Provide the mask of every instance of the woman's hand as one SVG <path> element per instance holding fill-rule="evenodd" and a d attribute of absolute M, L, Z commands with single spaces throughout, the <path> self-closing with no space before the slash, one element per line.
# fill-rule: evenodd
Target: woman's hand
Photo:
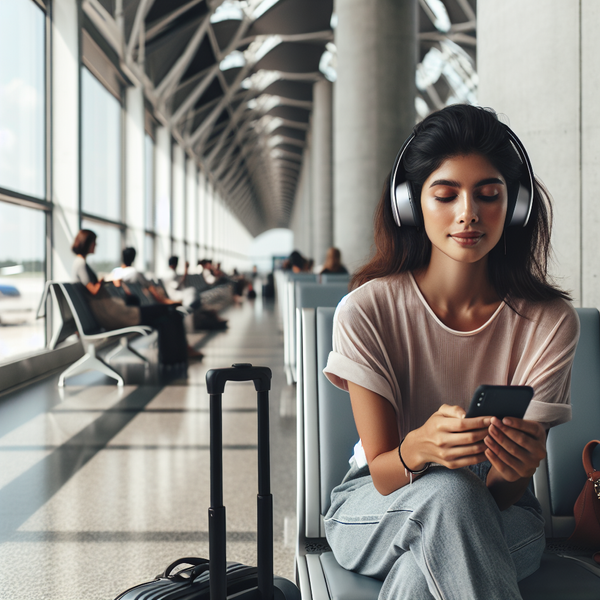
<path fill-rule="evenodd" d="M 429 418 L 423 426 L 407 434 L 401 448 L 403 460 L 409 468 L 414 471 L 422 469 L 428 463 L 433 462 L 451 469 L 455 469 L 483 462 L 486 458 L 485 452 L 487 447 L 483 440 L 488 434 L 488 427 L 490 423 L 490 417 L 465 418 L 465 412 L 463 408 L 444 404 Z"/>
<path fill-rule="evenodd" d="M 484 440 L 487 447 L 485 454 L 487 458 L 498 473 L 505 481 L 514 482 L 522 478 L 530 478 L 546 455 L 546 432 L 538 422 L 509 417 L 502 420 L 492 417 L 488 435 Z"/>

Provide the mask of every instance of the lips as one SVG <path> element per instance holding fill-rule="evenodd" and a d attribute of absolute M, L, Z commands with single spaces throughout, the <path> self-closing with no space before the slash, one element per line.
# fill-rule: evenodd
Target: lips
<path fill-rule="evenodd" d="M 450 234 L 450 236 L 452 239 L 462 246 L 473 246 L 477 244 L 484 235 L 482 232 L 476 231 L 464 231 Z"/>

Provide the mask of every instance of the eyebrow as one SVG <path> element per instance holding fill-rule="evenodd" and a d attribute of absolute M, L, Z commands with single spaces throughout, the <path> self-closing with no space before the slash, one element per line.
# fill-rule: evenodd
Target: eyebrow
<path fill-rule="evenodd" d="M 432 182 L 429 187 L 431 188 L 438 185 L 443 185 L 451 187 L 461 187 L 460 183 L 456 181 L 443 179 L 439 179 Z M 491 177 L 480 181 L 474 187 L 481 187 L 485 185 L 492 184 L 497 184 L 504 185 L 504 182 L 498 178 Z"/>

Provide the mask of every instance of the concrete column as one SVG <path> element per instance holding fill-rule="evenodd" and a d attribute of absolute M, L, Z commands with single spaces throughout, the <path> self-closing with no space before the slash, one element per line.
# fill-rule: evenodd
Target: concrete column
<path fill-rule="evenodd" d="M 310 230 L 312 223 L 310 216 L 310 207 L 305 206 L 310 198 L 306 188 L 310 188 L 309 177 L 310 152 L 308 146 L 304 152 L 302 165 L 298 181 L 290 227 L 294 234 L 293 247 L 304 255 L 309 256 L 312 250 L 308 242 L 308 230 Z"/>
<path fill-rule="evenodd" d="M 354 269 L 368 259 L 373 242 L 373 212 L 380 198 L 385 177 L 391 169 L 396 153 L 414 125 L 416 117 L 415 104 L 416 87 L 415 80 L 417 53 L 417 0 L 338 0 L 336 4 L 338 23 L 335 34 L 338 57 L 337 77 L 334 101 L 334 244 L 341 249 L 343 261 L 349 269 Z"/>
<path fill-rule="evenodd" d="M 303 224 L 303 236 L 301 253 L 307 258 L 313 258 L 314 247 L 313 246 L 313 230 L 312 232 L 313 218 L 312 173 L 312 137 L 309 132 L 308 138 L 308 144 L 304 154 L 303 176 L 305 179 L 303 186 L 303 201 L 302 199 L 303 214 L 302 218 Z"/>
<path fill-rule="evenodd" d="M 53 207 L 52 229 L 51 278 L 60 281 L 71 281 L 73 256 L 71 246 L 79 227 L 79 91 L 80 79 L 78 11 L 76 0 L 56 0 L 53 4 L 52 65 L 53 78 L 52 143 L 52 176 L 53 186 L 52 193 Z"/>
<path fill-rule="evenodd" d="M 581 240 L 581 289 L 580 296 L 582 306 L 593 307 L 600 307 L 600 266 L 598 258 L 600 254 L 600 207 L 597 196 L 600 185 L 600 118 L 598 112 L 598 98 L 600 94 L 600 74 L 597 67 L 597 29 L 594 25 L 600 21 L 600 4 L 593 0 L 582 0 L 580 17 L 581 37 L 581 141 L 581 167 L 582 189 L 581 220 L 582 235 Z"/>
<path fill-rule="evenodd" d="M 138 269 L 143 270 L 146 263 L 145 248 L 144 220 L 145 204 L 145 124 L 144 95 L 141 87 L 129 87 L 126 91 L 125 157 L 125 218 L 127 226 L 126 244 L 135 247 L 137 252 L 136 265 Z"/>
<path fill-rule="evenodd" d="M 322 264 L 328 248 L 333 245 L 333 131 L 332 127 L 333 105 L 333 84 L 325 79 L 313 84 L 312 141 L 312 162 L 313 254 L 316 265 Z"/>
<path fill-rule="evenodd" d="M 156 133 L 155 187 L 156 193 L 156 246 L 155 250 L 156 258 L 156 271 L 159 276 L 168 273 L 168 259 L 171 254 L 171 178 L 172 171 L 171 166 L 171 136 L 168 129 L 162 126 L 157 128 Z"/>
<path fill-rule="evenodd" d="M 600 306 L 600 269 L 597 258 L 600 253 L 600 207 L 596 199 L 600 178 L 597 166 L 600 159 L 600 116 L 597 109 L 597 98 L 600 91 L 600 74 L 597 68 L 597 45 L 594 24 L 600 17 L 600 5 L 592 0 L 570 3 L 553 0 L 531 0 L 525 3 L 514 0 L 498 3 L 491 0 L 479 0 L 478 5 L 478 42 L 479 102 L 507 115 L 511 125 L 526 146 L 536 175 L 546 184 L 554 199 L 553 245 L 556 259 L 551 269 L 559 285 L 571 291 L 577 302 L 587 306 Z"/>

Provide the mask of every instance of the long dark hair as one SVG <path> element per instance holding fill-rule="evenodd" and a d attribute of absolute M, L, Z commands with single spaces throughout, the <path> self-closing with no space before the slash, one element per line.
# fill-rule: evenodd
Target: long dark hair
<path fill-rule="evenodd" d="M 403 166 L 416 198 L 420 198 L 423 183 L 447 158 L 459 155 L 478 154 L 487 158 L 506 180 L 509 200 L 508 215 L 512 212 L 511 199 L 514 205 L 518 183 L 524 168 L 505 128 L 493 110 L 467 105 L 453 105 L 431 114 L 414 128 L 415 136 L 403 157 Z M 551 198 L 542 183 L 536 179 L 534 183 L 532 211 L 526 227 L 507 227 L 501 239 L 488 255 L 488 271 L 491 282 L 498 296 L 508 302 L 519 298 L 535 301 L 543 301 L 560 297 L 570 299 L 569 294 L 555 286 L 549 279 L 547 269 L 550 252 L 550 236 L 552 217 Z M 419 269 L 428 265 L 431 254 L 431 244 L 423 227 L 399 227 L 395 224 L 391 207 L 389 177 L 387 177 L 374 219 L 375 253 L 372 259 L 354 274 L 351 285 L 353 289 L 372 279 Z"/>

